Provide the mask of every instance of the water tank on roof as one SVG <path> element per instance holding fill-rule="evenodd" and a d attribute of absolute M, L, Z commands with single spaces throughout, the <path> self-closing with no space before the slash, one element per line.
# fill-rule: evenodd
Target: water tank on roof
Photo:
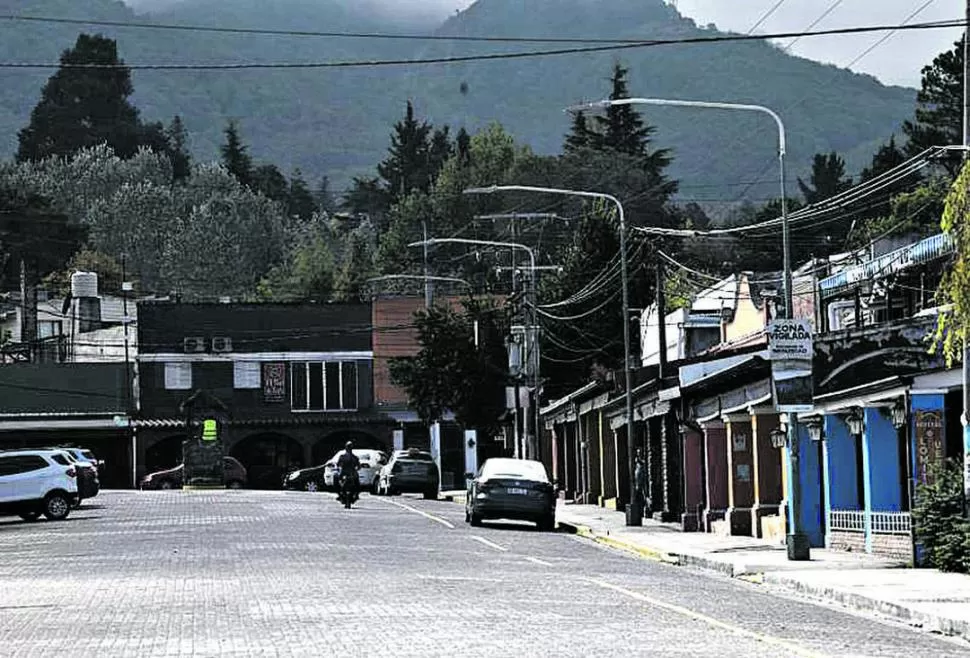
<path fill-rule="evenodd" d="M 98 277 L 96 273 L 90 272 L 77 271 L 72 274 L 71 279 L 71 294 L 75 299 L 84 298 L 98 298 Z"/>

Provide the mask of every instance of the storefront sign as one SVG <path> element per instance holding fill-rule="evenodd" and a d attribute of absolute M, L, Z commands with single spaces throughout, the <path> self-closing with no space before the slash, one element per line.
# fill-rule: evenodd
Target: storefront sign
<path fill-rule="evenodd" d="M 767 333 L 769 358 L 772 366 L 773 392 L 776 410 L 783 413 L 793 413 L 811 411 L 813 407 L 813 398 L 814 390 L 812 374 L 813 345 L 811 326 L 809 320 L 789 319 L 780 319 L 770 323 Z"/>
<path fill-rule="evenodd" d="M 262 378 L 264 401 L 271 403 L 283 402 L 286 397 L 286 367 L 284 363 L 263 363 Z"/>
<path fill-rule="evenodd" d="M 943 431 L 944 429 L 942 411 L 936 410 L 921 410 L 915 412 L 916 473 L 917 483 L 922 484 L 932 484 L 933 478 L 932 471 L 934 467 L 942 465 L 945 458 L 945 453 Z"/>

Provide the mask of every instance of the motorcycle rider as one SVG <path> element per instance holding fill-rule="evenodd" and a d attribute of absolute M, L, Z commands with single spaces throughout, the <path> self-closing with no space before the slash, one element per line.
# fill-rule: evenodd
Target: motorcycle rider
<path fill-rule="evenodd" d="M 337 461 L 341 481 L 345 474 L 348 478 L 348 485 L 351 492 L 355 499 L 358 495 L 360 483 L 359 476 L 360 460 L 353 452 L 353 445 L 352 441 L 347 441 L 345 445 L 345 452 L 341 453 Z"/>

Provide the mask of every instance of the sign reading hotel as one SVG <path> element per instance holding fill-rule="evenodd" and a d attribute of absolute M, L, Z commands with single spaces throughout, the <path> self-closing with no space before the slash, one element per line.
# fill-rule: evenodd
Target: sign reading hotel
<path fill-rule="evenodd" d="M 772 384 L 776 410 L 782 413 L 799 413 L 813 410 L 813 400 L 814 390 L 812 372 L 813 345 L 811 326 L 808 320 L 792 319 L 779 319 L 771 322 L 767 330 L 769 359 L 772 367 Z"/>
<path fill-rule="evenodd" d="M 916 473 L 917 483 L 928 485 L 932 484 L 934 479 L 934 468 L 941 466 L 945 458 L 945 450 L 943 441 L 944 425 L 942 411 L 934 410 L 921 410 L 915 412 L 916 458 Z"/>

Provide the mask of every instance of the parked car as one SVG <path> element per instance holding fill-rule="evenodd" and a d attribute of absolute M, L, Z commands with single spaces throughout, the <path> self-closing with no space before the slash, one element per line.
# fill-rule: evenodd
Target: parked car
<path fill-rule="evenodd" d="M 64 448 L 55 448 L 52 450 L 58 450 L 67 456 L 77 469 L 78 495 L 76 504 L 78 508 L 83 500 L 97 496 L 100 490 L 100 482 L 98 469 L 95 463 L 82 457 L 81 455 L 82 451 L 78 449 Z"/>
<path fill-rule="evenodd" d="M 540 461 L 503 458 L 491 458 L 484 463 L 476 476 L 469 484 L 466 499 L 465 520 L 473 526 L 479 526 L 484 519 L 501 519 L 534 521 L 540 530 L 553 530 L 555 526 L 556 494 L 554 486 L 550 481 L 544 465 Z"/>
<path fill-rule="evenodd" d="M 140 481 L 140 488 L 144 490 L 149 489 L 167 490 L 172 489 L 181 489 L 183 485 L 183 465 L 181 464 L 173 468 L 148 474 Z M 238 489 L 244 487 L 247 482 L 247 472 L 245 467 L 235 458 L 228 456 L 223 456 L 225 486 L 230 489 Z"/>
<path fill-rule="evenodd" d="M 361 489 L 375 491 L 375 483 L 381 466 L 386 463 L 387 458 L 381 451 L 373 449 L 353 449 L 353 453 L 360 461 L 360 468 L 359 473 Z M 336 469 L 337 460 L 344 450 L 340 450 L 324 465 L 324 486 L 335 492 L 338 488 L 338 483 L 334 476 Z"/>
<path fill-rule="evenodd" d="M 60 520 L 67 517 L 77 498 L 77 470 L 64 452 L 51 450 L 11 450 L 0 452 L 0 515 L 18 515 L 26 521 L 36 521 L 42 514 L 50 520 Z"/>
<path fill-rule="evenodd" d="M 321 491 L 325 489 L 325 471 L 327 464 L 290 471 L 284 478 L 283 483 L 283 488 L 288 490 Z"/>
<path fill-rule="evenodd" d="M 405 450 L 395 451 L 389 461 L 381 468 L 375 493 L 379 495 L 396 495 L 404 493 L 422 493 L 425 499 L 437 499 L 439 489 L 440 475 L 437 466 L 431 453 L 413 448 Z"/>

